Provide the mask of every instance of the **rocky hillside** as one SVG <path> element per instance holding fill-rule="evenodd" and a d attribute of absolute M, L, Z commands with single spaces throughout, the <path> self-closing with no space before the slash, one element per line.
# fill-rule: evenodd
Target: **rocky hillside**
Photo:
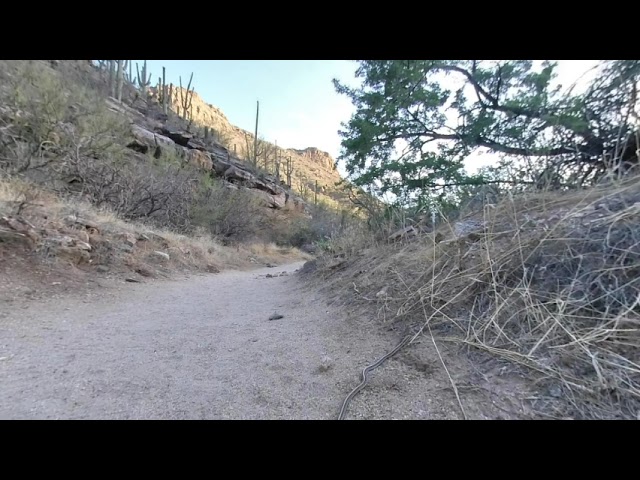
<path fill-rule="evenodd" d="M 300 198 L 292 194 L 272 177 L 252 170 L 226 148 L 216 142 L 206 143 L 194 134 L 179 128 L 173 128 L 170 122 L 161 123 L 146 117 L 137 110 L 110 98 L 106 101 L 111 110 L 127 116 L 131 125 L 132 140 L 126 147 L 144 154 L 151 154 L 156 158 L 172 158 L 176 156 L 183 159 L 194 166 L 223 180 L 227 188 L 247 190 L 262 199 L 265 206 L 275 209 L 281 209 L 288 206 L 301 212 L 305 212 L 305 202 Z"/>
<path fill-rule="evenodd" d="M 314 201 L 315 185 L 316 179 L 318 183 L 318 201 L 334 207 L 348 208 L 352 207 L 345 194 L 335 187 L 341 178 L 336 168 L 336 162 L 328 153 L 312 147 L 301 150 L 283 148 L 266 141 L 261 141 L 259 133 L 259 166 L 274 175 L 274 161 L 276 154 L 282 163 L 280 174 L 280 178 L 286 181 L 285 169 L 287 159 L 290 158 L 292 167 L 291 184 L 292 190 L 296 195 L 306 198 L 309 202 Z M 231 124 L 220 109 L 204 101 L 195 90 L 191 104 L 191 113 L 195 130 L 204 136 L 204 127 L 210 129 L 215 141 L 229 150 L 232 156 L 244 163 L 251 157 L 254 134 Z M 171 84 L 170 88 L 171 96 L 170 109 L 182 115 L 181 101 L 186 90 Z M 157 89 L 151 89 L 152 99 L 158 96 Z"/>

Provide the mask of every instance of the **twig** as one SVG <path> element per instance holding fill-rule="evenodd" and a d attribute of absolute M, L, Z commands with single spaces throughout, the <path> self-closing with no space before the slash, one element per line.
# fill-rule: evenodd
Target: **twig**
<path fill-rule="evenodd" d="M 465 420 L 467 420 L 467 416 L 460 398 L 458 390 L 456 385 L 447 368 L 442 356 L 441 355 L 438 347 L 432 332 L 430 325 L 427 325 L 431 338 L 433 344 L 435 348 L 439 358 L 448 377 L 462 412 L 463 418 Z"/>

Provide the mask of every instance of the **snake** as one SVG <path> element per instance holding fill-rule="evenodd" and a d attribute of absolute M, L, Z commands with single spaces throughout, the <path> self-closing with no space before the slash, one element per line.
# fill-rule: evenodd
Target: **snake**
<path fill-rule="evenodd" d="M 364 387 L 368 381 L 367 374 L 378 367 L 388 359 L 394 355 L 410 341 L 415 335 L 406 335 L 395 348 L 373 363 L 365 367 L 362 371 L 362 380 L 359 385 L 354 388 L 347 396 L 344 401 L 338 416 L 338 420 L 344 420 L 348 407 L 351 401 Z"/>

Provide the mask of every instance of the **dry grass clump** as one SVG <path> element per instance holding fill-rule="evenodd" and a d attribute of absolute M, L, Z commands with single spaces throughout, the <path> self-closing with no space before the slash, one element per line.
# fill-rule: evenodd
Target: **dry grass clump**
<path fill-rule="evenodd" d="M 434 232 L 405 245 L 384 246 L 362 254 L 341 274 L 330 273 L 342 269 L 325 260 L 324 276 L 344 285 L 346 272 L 351 273 L 349 281 L 360 300 L 375 302 L 382 317 L 393 322 L 405 321 L 419 329 L 430 327 L 445 340 L 472 346 L 534 370 L 540 383 L 550 395 L 541 395 L 534 407 L 552 417 L 597 418 L 636 418 L 640 409 L 640 178 L 630 178 L 623 182 L 570 193 L 544 193 L 506 199 L 451 224 L 446 223 Z"/>
<path fill-rule="evenodd" d="M 640 183 L 636 179 L 623 185 L 590 191 L 587 195 L 574 194 L 553 199 L 542 197 L 503 202 L 494 209 L 486 208 L 480 230 L 435 248 L 431 274 L 426 283 L 399 307 L 399 312 L 423 311 L 427 321 L 441 321 L 455 325 L 463 336 L 456 339 L 535 369 L 550 378 L 561 382 L 568 405 L 562 405 L 557 413 L 587 418 L 636 417 L 640 404 L 640 346 L 638 305 L 640 289 Z"/>

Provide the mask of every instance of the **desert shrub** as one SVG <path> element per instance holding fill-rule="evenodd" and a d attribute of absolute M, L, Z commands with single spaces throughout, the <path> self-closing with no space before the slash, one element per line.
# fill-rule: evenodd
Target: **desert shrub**
<path fill-rule="evenodd" d="M 190 228 L 191 206 L 196 196 L 196 186 L 203 174 L 193 167 L 176 162 L 155 162 L 152 158 L 144 156 L 119 156 L 103 155 L 98 158 L 79 157 L 68 163 L 66 173 L 76 181 L 78 192 L 98 207 L 107 206 L 121 217 L 131 219 L 148 219 L 158 226 L 171 227 L 180 231 L 186 231 Z"/>
<path fill-rule="evenodd" d="M 191 212 L 194 225 L 202 226 L 215 235 L 229 239 L 244 240 L 260 235 L 261 231 L 268 225 L 264 212 L 265 207 L 261 205 L 260 198 L 249 191 L 244 189 L 232 189 L 225 186 L 221 181 L 214 179 L 209 179 L 199 187 L 199 191 L 193 203 Z"/>
<path fill-rule="evenodd" d="M 175 156 L 166 156 L 160 161 L 150 156 L 136 154 L 126 147 L 130 134 L 129 122 L 122 116 L 107 109 L 103 97 L 89 87 L 75 82 L 76 77 L 67 72 L 62 75 L 39 61 L 4 64 L 3 74 L 7 82 L 2 93 L 6 106 L 2 116 L 3 124 L 1 150 L 4 170 L 10 174 L 17 174 L 45 185 L 62 194 L 78 194 L 98 207 L 107 206 L 122 218 L 151 220 L 155 224 L 185 231 L 191 227 L 190 210 L 195 195 L 194 186 L 205 175 Z"/>
<path fill-rule="evenodd" d="M 299 247 L 310 244 L 322 245 L 327 246 L 330 239 L 338 235 L 348 227 L 352 223 L 356 221 L 354 216 L 345 211 L 337 211 L 322 203 L 309 206 L 310 216 L 300 215 L 293 218 L 285 228 L 279 229 L 273 240 L 280 244 L 287 244 Z"/>
<path fill-rule="evenodd" d="M 103 100 L 90 89 L 81 85 L 69 84 L 67 79 L 41 62 L 35 61 L 5 61 L 2 66 L 5 83 L 1 93 L 4 106 L 0 113 L 0 165 L 10 172 L 30 176 L 41 181 L 54 182 L 60 178 L 63 169 L 70 158 L 112 156 L 124 150 L 122 139 L 128 134 L 128 121 L 108 110 Z"/>
<path fill-rule="evenodd" d="M 319 240 L 322 238 L 317 230 L 314 230 L 311 219 L 304 217 L 295 217 L 286 227 L 275 233 L 273 240 L 278 244 L 288 244 L 297 247 L 301 247 L 306 244 L 310 244 Z"/>
<path fill-rule="evenodd" d="M 257 239 L 289 244 L 291 239 L 298 244 L 328 237 L 332 231 L 332 220 L 320 210 L 311 223 L 297 222 L 290 230 L 282 227 L 289 223 L 289 213 L 266 208 L 264 194 L 253 190 L 228 188 L 175 154 L 167 153 L 156 159 L 152 155 L 135 152 L 127 147 L 132 138 L 128 116 L 109 110 L 104 98 L 107 94 L 104 74 L 83 61 L 58 63 L 54 69 L 45 61 L 0 61 L 0 170 L 9 175 L 18 176 L 41 185 L 63 196 L 78 196 L 98 207 L 106 207 L 121 218 L 146 221 L 182 233 L 189 233 L 198 228 L 204 228 L 216 236 L 233 241 Z"/>

